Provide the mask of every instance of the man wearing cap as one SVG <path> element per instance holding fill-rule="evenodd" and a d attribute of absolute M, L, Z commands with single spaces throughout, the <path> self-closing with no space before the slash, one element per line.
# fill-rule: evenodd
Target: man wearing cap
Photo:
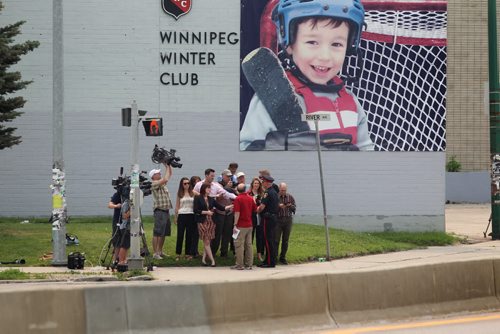
<path fill-rule="evenodd" d="M 245 173 L 240 171 L 241 172 L 237 172 L 235 176 L 236 176 L 237 184 L 242 184 L 246 185 L 245 177 Z"/>
<path fill-rule="evenodd" d="M 227 257 L 229 245 L 234 254 L 234 244 L 232 238 L 233 223 L 234 221 L 234 215 L 232 211 L 225 211 L 215 208 L 215 213 L 213 217 L 213 220 L 216 226 L 215 233 L 215 237 L 211 242 L 211 246 L 212 254 L 215 256 L 220 246 L 220 257 Z M 233 189 L 232 174 L 229 169 L 224 169 L 221 174 L 222 180 L 219 182 L 225 191 L 236 196 L 235 190 Z M 219 196 L 215 199 L 222 207 L 226 207 L 232 204 L 232 200 L 230 198 L 223 196 Z"/>
<path fill-rule="evenodd" d="M 262 181 L 264 175 L 270 176 L 270 171 L 267 169 L 261 169 L 263 170 L 259 170 L 259 177 Z M 276 193 L 279 193 L 279 189 L 278 185 L 277 185 L 273 183 L 272 186 Z"/>
<path fill-rule="evenodd" d="M 149 175 L 152 180 L 152 187 L 154 218 L 153 243 L 154 259 L 161 259 L 165 256 L 163 253 L 163 247 L 165 240 L 165 236 L 171 236 L 171 225 L 169 211 L 172 207 L 172 205 L 169 192 L 166 185 L 172 174 L 172 166 L 165 164 L 166 171 L 163 177 L 162 177 L 160 169 L 154 169 L 149 172 Z"/>
<path fill-rule="evenodd" d="M 279 209 L 279 198 L 277 193 L 273 187 L 274 178 L 269 175 L 262 175 L 261 177 L 265 191 L 262 201 L 258 208 L 257 212 L 261 214 L 264 230 L 264 240 L 266 252 L 266 256 L 262 264 L 258 266 L 264 268 L 271 268 L 275 267 L 276 257 L 275 232 L 277 221 L 277 216 Z"/>

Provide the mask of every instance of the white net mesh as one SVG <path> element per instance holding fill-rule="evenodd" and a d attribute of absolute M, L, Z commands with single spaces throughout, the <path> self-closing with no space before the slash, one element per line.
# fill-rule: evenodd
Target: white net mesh
<path fill-rule="evenodd" d="M 358 83 L 348 86 L 357 97 L 368 115 L 369 129 L 377 150 L 384 151 L 444 151 L 446 146 L 445 130 L 446 100 L 446 36 L 447 14 L 446 9 L 413 9 L 391 10 L 367 10 L 365 19 L 368 25 L 367 32 L 363 36 L 361 47 L 363 51 L 364 68 Z M 356 60 L 352 56 L 348 63 L 348 72 L 352 74 L 356 71 Z"/>

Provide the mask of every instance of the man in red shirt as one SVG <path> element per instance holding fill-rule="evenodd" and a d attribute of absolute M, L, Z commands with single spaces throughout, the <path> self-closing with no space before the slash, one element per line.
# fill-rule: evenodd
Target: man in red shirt
<path fill-rule="evenodd" d="M 246 269 L 252 269 L 253 258 L 252 241 L 252 213 L 257 211 L 257 207 L 253 198 L 247 193 L 245 184 L 238 184 L 237 189 L 238 195 L 233 202 L 234 206 L 234 219 L 233 238 L 237 235 L 235 239 L 236 263 L 231 269 L 241 270 Z"/>

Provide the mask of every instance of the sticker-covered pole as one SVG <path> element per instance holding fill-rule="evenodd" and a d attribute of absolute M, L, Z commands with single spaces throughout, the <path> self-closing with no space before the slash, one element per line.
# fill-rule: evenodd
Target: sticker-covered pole
<path fill-rule="evenodd" d="M 52 236 L 53 254 L 52 265 L 57 266 L 63 266 L 67 264 L 66 249 L 66 217 L 67 210 L 65 196 L 65 177 L 63 153 L 63 128 L 64 92 L 64 80 L 63 70 L 64 66 L 63 55 L 63 0 L 53 0 L 53 113 L 52 117 L 53 127 L 53 152 L 52 183 L 50 187 L 52 191 Z"/>
<path fill-rule="evenodd" d="M 143 269 L 143 259 L 140 254 L 141 230 L 140 202 L 141 192 L 139 185 L 140 170 L 138 160 L 139 123 L 140 123 L 138 107 L 134 100 L 131 107 L 131 120 L 132 124 L 131 131 L 131 163 L 130 206 L 130 252 L 128 260 L 127 258 L 128 269 Z"/>

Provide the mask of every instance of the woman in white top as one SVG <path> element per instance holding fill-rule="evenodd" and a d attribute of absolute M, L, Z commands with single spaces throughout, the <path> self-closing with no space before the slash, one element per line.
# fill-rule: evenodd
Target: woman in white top
<path fill-rule="evenodd" d="M 175 216 L 174 222 L 177 226 L 176 260 L 179 260 L 182 252 L 182 246 L 185 233 L 185 251 L 186 259 L 191 260 L 196 255 L 198 243 L 198 238 L 195 238 L 195 232 L 197 228 L 197 225 L 194 218 L 193 205 L 194 194 L 188 177 L 183 177 L 180 181 L 176 199 Z"/>

